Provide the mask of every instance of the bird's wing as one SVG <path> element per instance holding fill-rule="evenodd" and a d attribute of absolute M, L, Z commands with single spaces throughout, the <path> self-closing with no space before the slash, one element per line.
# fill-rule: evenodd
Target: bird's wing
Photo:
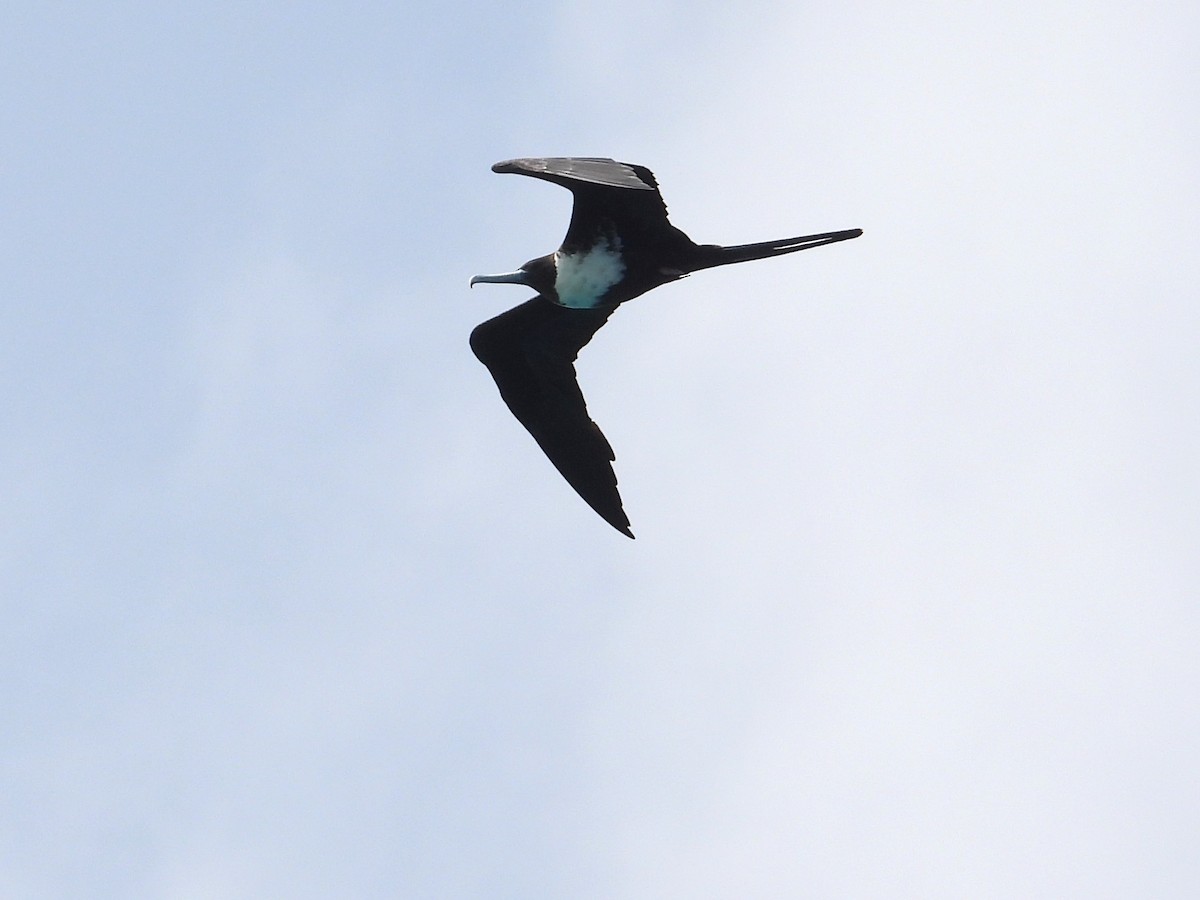
<path fill-rule="evenodd" d="M 493 172 L 522 174 L 546 180 L 569 188 L 575 183 L 585 183 L 617 188 L 647 191 L 657 191 L 657 184 L 647 168 L 607 158 L 558 157 L 554 158 L 525 158 L 502 161 L 492 165 Z"/>
<path fill-rule="evenodd" d="M 627 245 L 649 245 L 667 238 L 685 237 L 668 223 L 666 206 L 653 173 L 646 167 L 603 158 L 566 158 L 528 158 L 503 161 L 492 166 L 494 172 L 526 175 L 557 184 L 570 190 L 574 197 L 572 217 L 561 247 L 566 252 L 593 245 L 598 229 L 611 229 Z"/>
<path fill-rule="evenodd" d="M 616 456 L 606 438 L 590 417 L 573 368 L 579 351 L 608 319 L 614 308 L 572 309 L 560 307 L 540 295 L 476 327 L 470 337 L 471 348 L 492 375 L 506 404 L 577 493 L 607 522 L 627 536 L 633 537 L 618 490 L 612 463 Z"/>

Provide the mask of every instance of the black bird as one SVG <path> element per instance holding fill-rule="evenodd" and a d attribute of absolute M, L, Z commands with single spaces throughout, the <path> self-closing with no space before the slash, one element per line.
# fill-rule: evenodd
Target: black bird
<path fill-rule="evenodd" d="M 471 348 L 492 375 L 506 404 L 573 488 L 608 524 L 633 539 L 612 466 L 615 456 L 606 438 L 589 416 L 573 367 L 578 354 L 619 304 L 701 269 L 780 255 L 860 236 L 861 228 L 737 246 L 699 245 L 668 221 L 666 207 L 653 174 L 647 168 L 604 158 L 528 158 L 498 162 L 492 171 L 527 175 L 563 186 L 573 192 L 573 211 L 565 238 L 557 252 L 527 262 L 514 273 L 474 276 L 469 283 L 520 283 L 539 292 L 534 298 L 476 327 L 470 337 Z"/>

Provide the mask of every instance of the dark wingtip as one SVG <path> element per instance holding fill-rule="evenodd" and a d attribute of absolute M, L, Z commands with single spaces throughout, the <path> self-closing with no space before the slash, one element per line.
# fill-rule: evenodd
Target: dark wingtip
<path fill-rule="evenodd" d="M 636 539 L 631 529 L 631 523 L 623 508 L 620 497 L 616 492 L 615 477 L 611 502 L 593 503 L 591 499 L 583 497 L 593 509 L 610 525 L 622 534 L 631 539 Z M 610 459 L 614 458 L 610 449 Z"/>
<path fill-rule="evenodd" d="M 586 497 L 583 497 L 593 509 L 611 526 L 622 534 L 631 539 L 635 539 L 629 520 L 620 504 L 619 495 L 616 499 L 616 505 L 609 504 L 603 505 L 594 503 Z"/>

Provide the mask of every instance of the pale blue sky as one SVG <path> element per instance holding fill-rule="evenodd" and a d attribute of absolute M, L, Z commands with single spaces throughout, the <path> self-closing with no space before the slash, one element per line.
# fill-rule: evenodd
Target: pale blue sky
<path fill-rule="evenodd" d="M 18 898 L 365 898 L 1192 897 L 1200 893 L 1200 656 L 1200 260 L 1199 16 L 1189 4 L 1046 2 L 1032 9 L 925 3 L 739 4 L 698 14 L 691 3 L 249 5 L 188 7 L 9 3 L 0 15 L 0 827 L 0 895 Z M 579 367 L 592 412 L 611 439 L 636 543 L 615 534 L 572 493 L 505 408 L 465 342 L 472 326 L 527 297 L 518 287 L 466 288 L 471 274 L 509 269 L 558 245 L 570 208 L 565 190 L 488 171 L 503 157 L 606 154 L 652 167 L 677 224 L 698 241 L 735 243 L 858 226 L 864 238 L 789 258 L 700 274 L 626 305 L 586 349 Z"/>

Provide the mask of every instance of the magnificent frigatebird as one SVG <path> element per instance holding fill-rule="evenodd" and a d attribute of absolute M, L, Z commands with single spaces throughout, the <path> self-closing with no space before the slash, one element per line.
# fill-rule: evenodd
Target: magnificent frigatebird
<path fill-rule="evenodd" d="M 647 168 L 605 158 L 522 158 L 495 163 L 493 172 L 522 174 L 561 185 L 573 193 L 573 211 L 565 238 L 557 252 L 527 262 L 514 273 L 474 276 L 469 283 L 520 283 L 539 292 L 534 298 L 475 327 L 469 339 L 473 352 L 491 373 L 506 404 L 577 493 L 616 530 L 634 538 L 617 489 L 612 448 L 588 413 L 573 367 L 578 354 L 621 303 L 701 269 L 775 256 L 858 237 L 861 228 L 736 246 L 698 245 L 668 221 L 666 207 L 653 174 Z"/>

